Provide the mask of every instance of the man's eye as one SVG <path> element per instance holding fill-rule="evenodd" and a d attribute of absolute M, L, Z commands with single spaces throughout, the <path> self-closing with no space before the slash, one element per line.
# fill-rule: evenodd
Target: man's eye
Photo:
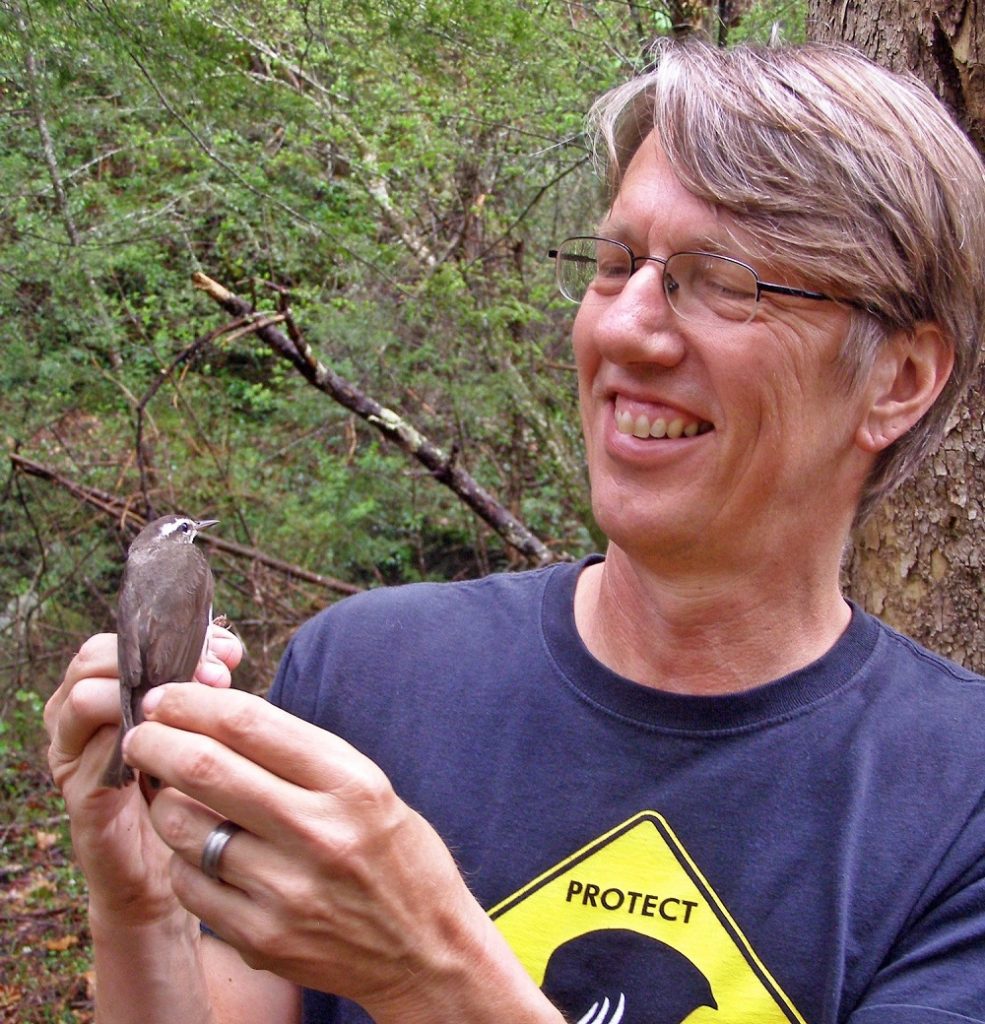
<path fill-rule="evenodd" d="M 597 265 L 597 276 L 611 280 L 626 277 L 628 273 L 627 267 L 624 261 L 604 260 L 600 260 Z"/>
<path fill-rule="evenodd" d="M 747 298 L 755 294 L 747 288 L 739 285 L 734 281 L 721 278 L 708 277 L 703 284 L 703 287 L 708 290 L 716 292 L 724 297 L 740 299 Z"/>

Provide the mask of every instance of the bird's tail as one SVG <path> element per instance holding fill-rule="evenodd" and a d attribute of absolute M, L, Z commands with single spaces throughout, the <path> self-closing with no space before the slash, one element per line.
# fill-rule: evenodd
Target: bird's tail
<path fill-rule="evenodd" d="M 111 757 L 103 773 L 100 783 L 103 787 L 112 788 L 121 788 L 133 781 L 135 777 L 133 769 L 124 762 L 122 755 L 122 742 L 125 731 L 125 727 L 121 725 Z"/>

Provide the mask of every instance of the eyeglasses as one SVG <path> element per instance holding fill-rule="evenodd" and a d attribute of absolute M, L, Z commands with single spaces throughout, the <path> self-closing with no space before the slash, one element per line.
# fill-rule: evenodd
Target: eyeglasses
<path fill-rule="evenodd" d="M 723 322 L 745 324 L 755 316 L 760 296 L 765 292 L 818 300 L 833 301 L 831 297 L 817 292 L 764 282 L 752 267 L 733 258 L 702 252 L 679 252 L 664 258 L 635 254 L 626 244 L 610 239 L 593 236 L 570 237 L 547 254 L 556 261 L 556 278 L 561 294 L 579 304 L 590 289 L 600 295 L 613 296 L 619 293 L 633 274 L 647 261 L 662 264 L 662 284 L 668 303 L 678 316 L 688 321 L 713 325 Z"/>

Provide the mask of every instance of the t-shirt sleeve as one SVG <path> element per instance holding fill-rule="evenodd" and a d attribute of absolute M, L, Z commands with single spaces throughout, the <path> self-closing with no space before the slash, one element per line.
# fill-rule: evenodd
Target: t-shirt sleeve
<path fill-rule="evenodd" d="M 306 645 L 306 629 L 304 625 L 289 642 L 280 661 L 273 681 L 267 695 L 267 700 L 272 704 L 308 721 L 312 719 L 314 696 L 312 691 L 313 685 L 318 680 L 309 680 L 309 685 L 303 685 L 303 674 L 300 664 L 303 659 L 303 651 Z"/>
<path fill-rule="evenodd" d="M 985 1022 L 985 808 L 979 805 L 978 813 L 971 819 L 941 865 L 938 877 L 951 877 L 954 881 L 928 901 L 926 908 L 904 930 L 872 982 L 862 1002 L 848 1019 L 848 1024 L 958 1024 L 962 1022 Z"/>
<path fill-rule="evenodd" d="M 296 701 L 297 695 L 296 683 L 297 679 L 296 662 L 294 655 L 295 638 L 290 641 L 283 654 L 277 668 L 274 679 L 268 691 L 267 700 L 272 704 L 280 708 L 294 712 L 293 705 Z"/>

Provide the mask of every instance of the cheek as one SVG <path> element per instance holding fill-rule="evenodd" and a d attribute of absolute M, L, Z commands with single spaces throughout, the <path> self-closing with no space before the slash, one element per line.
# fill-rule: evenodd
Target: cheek
<path fill-rule="evenodd" d="M 576 362 L 580 366 L 585 359 L 589 345 L 589 339 L 591 334 L 593 319 L 583 303 L 578 309 L 574 319 L 571 332 L 572 346 Z"/>
<path fill-rule="evenodd" d="M 588 326 L 588 317 L 582 317 L 580 310 L 572 330 L 572 346 L 577 375 L 580 402 L 583 418 L 587 413 L 587 406 L 592 394 L 592 388 L 600 363 L 600 356 L 597 348 L 591 341 L 591 331 Z"/>
<path fill-rule="evenodd" d="M 763 422 L 782 430 L 812 430 L 819 415 L 827 422 L 841 408 L 844 396 L 838 381 L 835 362 L 829 358 L 815 338 L 789 329 L 777 332 L 772 344 L 757 346 L 750 359 L 745 360 L 742 374 L 752 394 L 756 394 Z"/>

